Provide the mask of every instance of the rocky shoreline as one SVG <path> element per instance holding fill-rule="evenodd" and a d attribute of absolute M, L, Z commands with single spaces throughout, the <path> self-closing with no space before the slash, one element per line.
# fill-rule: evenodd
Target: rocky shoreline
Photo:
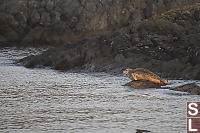
<path fill-rule="evenodd" d="M 20 46 L 44 46 L 48 47 L 48 45 L 55 46 L 39 55 L 30 56 L 18 61 L 25 66 L 30 68 L 39 67 L 48 67 L 59 70 L 87 70 L 93 72 L 106 72 L 114 74 L 119 74 L 124 69 L 128 67 L 133 69 L 139 67 L 146 68 L 154 72 L 164 78 L 171 79 L 191 79 L 200 80 L 200 37 L 200 0 L 174 0 L 167 2 L 164 0 L 135 0 L 125 1 L 121 0 L 111 1 L 102 1 L 96 0 L 92 1 L 66 0 L 68 1 L 61 0 L 53 1 L 47 0 L 42 2 L 35 0 L 22 0 L 17 2 L 13 0 L 9 0 L 9 2 L 0 2 L 2 12 L 0 14 L 0 46 L 7 46 L 11 45 Z"/>
<path fill-rule="evenodd" d="M 61 47 L 52 48 L 41 54 L 36 56 L 31 56 L 18 61 L 27 67 L 31 68 L 44 66 L 59 70 L 86 69 L 95 72 L 121 73 L 123 69 L 129 67 L 134 69 L 139 67 L 146 68 L 154 72 L 164 78 L 173 79 L 189 79 L 200 80 L 200 48 L 199 44 L 200 40 L 200 4 L 197 3 L 181 9 L 171 10 L 145 20 L 125 26 L 114 31 L 106 32 L 102 35 L 94 36 L 77 41 L 71 44 L 60 46 Z"/>

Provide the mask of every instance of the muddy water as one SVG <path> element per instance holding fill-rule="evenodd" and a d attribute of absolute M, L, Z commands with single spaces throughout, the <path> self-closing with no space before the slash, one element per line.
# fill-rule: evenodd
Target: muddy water
<path fill-rule="evenodd" d="M 187 100 L 195 101 L 200 99 L 200 97 L 184 93 L 167 90 L 157 89 L 151 89 L 137 90 L 121 86 L 130 80 L 123 76 L 114 76 L 104 73 L 79 73 L 61 72 L 48 69 L 29 69 L 13 64 L 15 60 L 23 57 L 31 53 L 37 53 L 39 50 L 31 49 L 25 49 L 5 48 L 0 50 L 0 132 L 18 132 L 16 133 L 35 132 L 128 132 L 133 133 L 137 129 L 146 129 L 156 133 L 183 133 L 186 129 L 186 117 L 185 105 Z M 174 83 L 174 85 L 182 84 L 190 81 L 170 81 L 170 83 Z"/>

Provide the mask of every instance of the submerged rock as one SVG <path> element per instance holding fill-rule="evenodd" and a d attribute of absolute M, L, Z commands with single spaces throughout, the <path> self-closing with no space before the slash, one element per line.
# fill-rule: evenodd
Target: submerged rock
<path fill-rule="evenodd" d="M 172 90 L 184 92 L 187 92 L 194 95 L 200 95 L 200 86 L 199 86 L 195 83 L 190 83 L 185 85 L 184 85 L 173 88 L 170 89 Z"/>
<path fill-rule="evenodd" d="M 161 88 L 161 84 L 157 84 L 149 81 L 135 80 L 132 81 L 127 83 L 123 86 L 128 86 L 132 88 L 139 89 L 154 88 Z"/>

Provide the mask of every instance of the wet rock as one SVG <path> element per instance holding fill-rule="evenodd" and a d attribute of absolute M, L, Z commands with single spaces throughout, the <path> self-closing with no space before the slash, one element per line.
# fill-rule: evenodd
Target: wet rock
<path fill-rule="evenodd" d="M 180 86 L 173 88 L 170 89 L 172 90 L 184 92 L 187 92 L 194 95 L 200 95 L 200 86 L 199 86 L 195 83 L 192 83 L 188 84 Z"/>
<path fill-rule="evenodd" d="M 142 133 L 151 132 L 151 131 L 139 129 L 136 129 L 136 133 Z"/>
<path fill-rule="evenodd" d="M 41 64 L 41 59 L 33 58 L 36 56 L 31 55 L 33 56 L 30 56 L 24 59 L 24 61 L 27 61 L 25 62 L 24 63 L 25 67 L 29 68 L 33 68 L 36 67 L 37 64 Z"/>
<path fill-rule="evenodd" d="M 161 84 L 158 84 L 147 81 L 142 81 L 136 80 L 138 81 L 132 81 L 128 83 L 127 83 L 123 86 L 128 86 L 132 88 L 139 89 L 155 88 L 161 88 Z"/>

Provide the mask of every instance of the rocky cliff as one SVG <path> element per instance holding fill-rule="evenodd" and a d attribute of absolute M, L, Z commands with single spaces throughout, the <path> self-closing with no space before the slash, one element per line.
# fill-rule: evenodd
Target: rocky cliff
<path fill-rule="evenodd" d="M 40 44 L 57 45 L 68 44 L 73 42 L 79 40 L 93 36 L 101 35 L 108 31 L 113 31 L 131 24 L 134 24 L 157 15 L 158 15 L 171 9 L 175 9 L 183 7 L 199 1 L 200 0 L 0 0 L 0 45 L 16 44 L 25 45 L 42 45 Z"/>

